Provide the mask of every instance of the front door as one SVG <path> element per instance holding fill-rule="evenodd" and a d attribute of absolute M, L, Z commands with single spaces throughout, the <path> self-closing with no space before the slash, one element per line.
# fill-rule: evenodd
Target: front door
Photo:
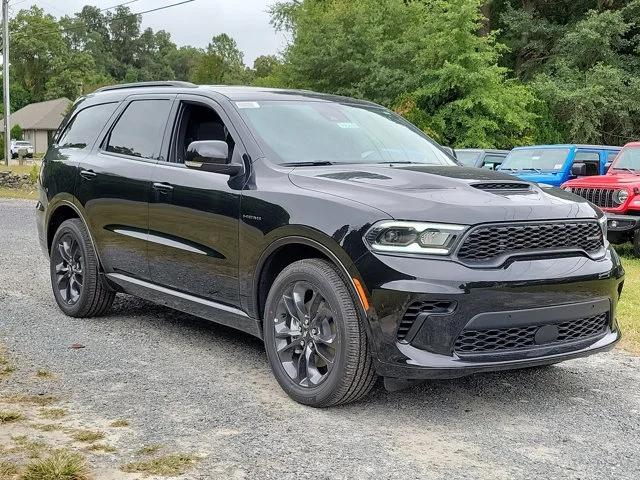
<path fill-rule="evenodd" d="M 153 282 L 170 288 L 232 306 L 239 305 L 238 278 L 238 237 L 241 190 L 241 179 L 232 179 L 226 175 L 186 168 L 184 164 L 186 150 L 191 142 L 201 140 L 220 140 L 228 142 L 230 155 L 235 159 L 242 158 L 244 151 L 236 131 L 223 111 L 215 102 L 202 97 L 179 95 L 168 161 L 157 163 L 154 167 L 149 215 L 149 264 Z"/>
<path fill-rule="evenodd" d="M 163 138 L 175 95 L 169 96 L 133 96 L 123 102 L 116 115 L 117 119 L 108 130 L 101 143 L 80 163 L 78 184 L 76 194 L 85 211 L 85 216 L 93 235 L 103 266 L 108 273 L 121 273 L 143 279 L 149 279 L 147 248 L 148 215 L 152 167 L 158 159 L 163 158 Z"/>

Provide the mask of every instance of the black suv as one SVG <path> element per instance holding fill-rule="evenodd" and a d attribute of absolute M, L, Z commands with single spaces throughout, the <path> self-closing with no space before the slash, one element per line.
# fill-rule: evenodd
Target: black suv
<path fill-rule="evenodd" d="M 117 292 L 125 292 L 242 330 L 263 339 L 273 373 L 284 390 L 297 401 L 317 407 L 354 401 L 366 394 L 380 375 L 391 389 L 417 379 L 457 377 L 477 372 L 545 365 L 610 349 L 621 337 L 614 317 L 624 275 L 618 256 L 607 244 L 605 216 L 585 200 L 559 189 L 547 190 L 504 174 L 459 166 L 437 144 L 393 112 L 372 103 L 305 91 L 203 86 L 177 82 L 110 86 L 78 100 L 57 134 L 41 168 L 37 222 L 42 246 L 49 256 L 55 301 L 66 314 L 80 318 L 106 314 Z"/>

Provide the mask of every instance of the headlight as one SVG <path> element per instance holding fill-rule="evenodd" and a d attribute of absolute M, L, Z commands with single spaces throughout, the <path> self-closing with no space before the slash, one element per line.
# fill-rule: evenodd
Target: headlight
<path fill-rule="evenodd" d="M 624 204 L 628 198 L 629 196 L 629 192 L 625 189 L 615 191 L 613 196 L 614 202 L 620 205 Z"/>
<path fill-rule="evenodd" d="M 382 221 L 372 226 L 367 232 L 364 237 L 367 244 L 373 251 L 418 254 L 447 255 L 452 251 L 461 234 L 467 227 L 460 225 L 442 224 L 400 221 Z"/>
<path fill-rule="evenodd" d="M 602 231 L 604 240 L 606 241 L 608 233 L 608 219 L 605 213 L 603 216 L 598 219 L 598 224 L 599 222 Z"/>
<path fill-rule="evenodd" d="M 573 191 L 572 187 L 564 187 L 563 190 L 567 192 L 572 193 L 572 189 Z"/>

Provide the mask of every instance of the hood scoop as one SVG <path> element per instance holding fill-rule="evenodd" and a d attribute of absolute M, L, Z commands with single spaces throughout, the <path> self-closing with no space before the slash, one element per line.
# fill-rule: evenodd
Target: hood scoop
<path fill-rule="evenodd" d="M 531 191 L 531 185 L 527 183 L 517 182 L 485 182 L 481 183 L 470 184 L 472 187 L 480 190 L 494 192 L 501 192 L 512 191 L 516 192 Z"/>

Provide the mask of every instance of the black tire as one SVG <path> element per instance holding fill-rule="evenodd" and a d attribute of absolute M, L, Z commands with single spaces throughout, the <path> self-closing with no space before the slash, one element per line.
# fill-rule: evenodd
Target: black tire
<path fill-rule="evenodd" d="M 356 401 L 368 393 L 377 379 L 369 350 L 364 320 L 355 305 L 355 300 L 341 276 L 331 263 L 318 259 L 305 259 L 289 265 L 278 275 L 269 292 L 265 307 L 263 331 L 267 356 L 275 377 L 285 392 L 297 402 L 315 407 L 327 407 Z M 316 304 L 316 313 L 305 317 L 310 320 L 305 328 L 289 312 L 285 298 L 292 289 L 300 289 L 299 285 L 306 286 L 319 295 L 313 294 L 307 303 L 307 296 L 301 304 L 309 312 L 313 312 L 313 305 Z M 308 348 L 311 352 L 304 362 L 305 379 L 300 380 L 300 362 Z M 283 350 L 292 352 L 292 362 L 284 362 L 281 357 Z M 292 335 L 294 322 L 304 332 L 299 336 Z M 295 368 L 295 351 L 304 349 Z M 330 346 L 326 343 L 325 331 L 333 335 Z M 323 374 L 323 379 L 315 385 L 312 380 Z M 298 342 L 307 338 L 306 347 L 300 347 Z M 333 363 L 325 362 L 325 358 L 330 356 L 333 352 Z M 287 371 L 287 366 L 290 372 L 296 370 L 296 380 Z M 318 373 L 309 375 L 311 369 Z M 296 298 L 294 293 L 289 300 Z M 278 336 L 275 328 L 279 328 Z M 314 338 L 313 329 L 317 334 Z"/>
<path fill-rule="evenodd" d="M 636 257 L 640 257 L 640 230 L 636 230 L 634 233 L 633 238 L 633 250 L 634 254 Z"/>
<path fill-rule="evenodd" d="M 50 259 L 50 271 L 53 293 L 59 308 L 67 315 L 74 317 L 85 318 L 101 316 L 108 312 L 115 297 L 115 293 L 106 283 L 99 273 L 99 263 L 89 235 L 83 222 L 79 219 L 71 219 L 63 222 L 55 233 L 51 246 Z"/>

